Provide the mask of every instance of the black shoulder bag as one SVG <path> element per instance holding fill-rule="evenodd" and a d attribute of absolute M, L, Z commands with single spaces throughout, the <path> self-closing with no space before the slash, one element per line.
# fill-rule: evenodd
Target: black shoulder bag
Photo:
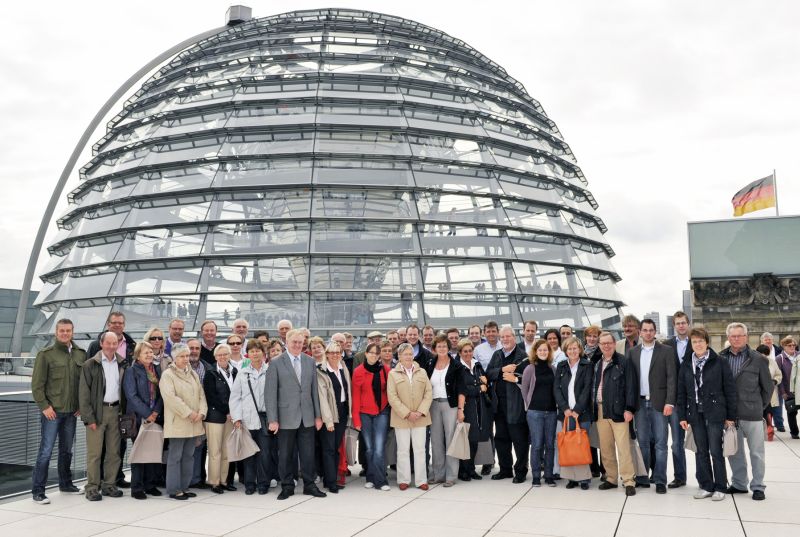
<path fill-rule="evenodd" d="M 266 412 L 259 412 L 257 404 L 252 387 L 249 374 L 248 373 L 247 378 L 248 387 L 254 404 L 254 407 L 259 417 L 261 427 L 261 431 L 263 435 L 268 436 L 269 432 L 267 424 Z"/>

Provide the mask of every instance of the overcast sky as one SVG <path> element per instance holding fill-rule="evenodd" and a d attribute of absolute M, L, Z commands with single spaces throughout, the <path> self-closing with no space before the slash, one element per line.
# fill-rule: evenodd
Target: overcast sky
<path fill-rule="evenodd" d="M 297 0 L 244 2 L 259 17 L 300 9 L 335 7 L 370 9 L 415 20 L 460 38 L 502 66 L 536 98 L 559 127 L 582 167 L 609 231 L 606 236 L 617 255 L 611 260 L 623 280 L 618 287 L 629 312 L 640 314 L 653 310 L 668 314 L 681 307 L 681 290 L 689 287 L 686 221 L 721 219 L 732 216 L 731 196 L 744 185 L 777 169 L 781 215 L 797 214 L 800 201 L 800 2 L 683 1 L 459 2 L 418 0 L 358 2 L 339 0 L 333 5 Z M 0 260 L 0 287 L 19 288 L 42 212 L 75 143 L 99 107 L 126 78 L 159 53 L 183 39 L 223 24 L 228 1 L 171 1 L 163 2 L 40 2 L 24 9 L 19 4 L 3 3 L 0 36 L 0 180 L 4 190 L 0 227 L 6 250 Z M 752 216 L 774 216 L 774 210 L 764 210 Z M 753 255 L 781 255 L 777 252 L 753 251 Z M 77 184 L 76 172 L 65 193 Z M 798 235 L 786 239 L 796 248 Z"/>

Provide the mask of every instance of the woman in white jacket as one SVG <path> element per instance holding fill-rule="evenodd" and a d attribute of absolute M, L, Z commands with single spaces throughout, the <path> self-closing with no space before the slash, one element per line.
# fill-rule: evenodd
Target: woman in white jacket
<path fill-rule="evenodd" d="M 277 437 L 266 429 L 266 408 L 264 398 L 266 374 L 268 366 L 265 362 L 265 352 L 261 343 L 254 338 L 247 342 L 247 353 L 250 363 L 240 370 L 233 384 L 229 401 L 230 414 L 235 428 L 246 427 L 261 450 L 244 461 L 245 494 L 252 495 L 256 490 L 262 495 L 268 492 L 271 478 L 274 472 L 272 454 L 277 448 Z"/>

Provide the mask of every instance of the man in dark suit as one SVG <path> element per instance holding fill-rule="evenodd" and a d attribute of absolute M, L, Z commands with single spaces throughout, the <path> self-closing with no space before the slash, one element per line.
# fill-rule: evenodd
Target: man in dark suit
<path fill-rule="evenodd" d="M 414 360 L 419 364 L 422 369 L 427 370 L 431 362 L 434 361 L 434 355 L 424 348 L 420 340 L 420 334 L 419 327 L 415 324 L 411 324 L 406 329 L 406 342 L 411 345 L 414 353 Z M 396 353 L 395 354 L 395 358 L 397 358 Z"/>
<path fill-rule="evenodd" d="M 684 486 L 687 480 L 686 467 L 686 458 L 684 446 L 685 432 L 679 423 L 678 412 L 673 412 L 669 419 L 669 423 L 671 438 L 671 446 L 674 474 L 674 479 L 668 484 L 668 488 L 678 488 Z M 691 359 L 692 349 L 689 339 L 690 326 L 688 316 L 684 311 L 677 311 L 673 316 L 675 335 L 663 343 L 672 348 L 676 371 L 680 371 L 681 364 L 687 359 Z"/>
<path fill-rule="evenodd" d="M 534 343 L 535 343 L 538 330 L 538 323 L 534 320 L 529 320 L 524 323 L 523 330 L 523 339 L 516 346 L 528 356 Z"/>
<path fill-rule="evenodd" d="M 315 438 L 314 431 L 322 427 L 315 362 L 311 357 L 302 353 L 304 334 L 300 329 L 288 331 L 286 338 L 286 351 L 271 361 L 267 372 L 265 386 L 265 400 L 270 431 L 278 435 L 279 457 L 278 467 L 282 490 L 277 499 L 284 500 L 293 495 L 296 463 L 299 454 L 302 477 L 304 484 L 304 494 L 319 497 L 327 496 L 315 486 Z"/>
<path fill-rule="evenodd" d="M 655 462 L 653 474 L 657 493 L 663 494 L 667 493 L 666 479 L 668 423 L 676 403 L 677 385 L 677 371 L 675 367 L 674 354 L 671 348 L 656 341 L 656 327 L 653 319 L 644 319 L 641 324 L 640 334 L 641 342 L 626 353 L 626 360 L 629 360 L 639 381 L 639 403 L 634 418 L 637 439 L 643 456 L 645 466 L 650 467 L 650 443 L 652 438 L 655 444 Z M 638 487 L 649 487 L 648 475 L 636 477 Z"/>

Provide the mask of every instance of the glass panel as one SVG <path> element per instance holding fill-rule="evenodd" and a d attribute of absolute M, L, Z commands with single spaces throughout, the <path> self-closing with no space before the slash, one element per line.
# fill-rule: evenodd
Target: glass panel
<path fill-rule="evenodd" d="M 456 222 L 498 224 L 505 224 L 505 219 L 501 209 L 497 208 L 493 199 L 484 197 L 449 194 L 437 192 L 418 193 L 418 206 L 421 219 Z"/>
<path fill-rule="evenodd" d="M 473 136 L 486 136 L 485 132 L 481 127 L 480 122 L 472 117 L 447 111 L 407 107 L 404 111 L 409 127 L 430 130 L 445 131 L 451 133 L 463 134 Z"/>
<path fill-rule="evenodd" d="M 585 309 L 580 299 L 562 297 L 527 295 L 520 299 L 519 306 L 523 318 L 538 321 L 540 333 L 550 328 L 558 328 L 565 323 L 577 328 L 584 326 L 586 315 Z"/>
<path fill-rule="evenodd" d="M 323 189 L 314 191 L 314 202 L 313 213 L 317 217 L 377 218 L 392 219 L 400 219 L 417 218 L 416 209 L 412 196 L 409 192 L 378 190 L 360 190 L 356 191 L 348 190 Z"/>
<path fill-rule="evenodd" d="M 490 263 L 479 263 L 464 261 L 438 260 L 427 260 L 423 259 L 421 268 L 426 291 L 476 291 L 480 293 L 487 291 L 491 292 L 506 291 L 509 287 L 509 279 L 514 277 L 512 273 L 507 275 L 504 263 L 500 262 Z"/>
<path fill-rule="evenodd" d="M 299 218 L 308 218 L 310 209 L 309 193 L 305 191 L 287 191 L 250 192 L 219 195 L 219 200 L 214 202 L 208 216 L 208 220 L 243 220 L 266 219 Z"/>
<path fill-rule="evenodd" d="M 308 272 L 307 259 L 300 257 L 280 257 L 244 261 L 234 260 L 211 260 L 207 269 L 208 275 L 208 292 L 226 291 L 231 292 L 255 292 L 263 290 L 279 289 L 284 290 L 306 290 L 308 285 Z"/>
<path fill-rule="evenodd" d="M 149 153 L 145 159 L 141 162 L 141 166 L 145 166 L 170 162 L 188 161 L 190 160 L 216 157 L 219 151 L 221 145 L 224 140 L 223 136 L 218 137 L 187 139 L 182 139 L 178 141 L 161 143 L 149 146 Z"/>
<path fill-rule="evenodd" d="M 111 310 L 110 302 L 108 305 L 104 305 L 92 307 L 73 307 L 65 305 L 60 307 L 50 318 L 54 320 L 65 318 L 72 320 L 74 324 L 76 339 L 81 339 L 82 334 L 90 334 L 93 339 L 96 334 L 104 329 L 106 320 Z M 52 334 L 52 330 L 47 330 L 48 334 Z"/>
<path fill-rule="evenodd" d="M 224 253 L 232 255 L 254 253 L 262 254 L 285 253 L 304 253 L 308 251 L 308 240 L 310 227 L 308 223 L 276 223 L 270 222 L 261 224 L 253 223 L 229 224 L 215 226 L 208 236 L 203 250 L 204 254 Z"/>
<path fill-rule="evenodd" d="M 480 228 L 460 226 L 453 224 L 419 224 L 419 234 L 423 253 L 427 255 L 460 255 L 472 257 L 486 256 L 491 257 L 507 257 L 512 255 L 512 250 L 508 241 L 499 230 L 492 228 Z"/>
<path fill-rule="evenodd" d="M 149 148 L 140 148 L 135 150 L 121 153 L 106 158 L 102 158 L 97 164 L 89 168 L 82 169 L 88 179 L 119 172 L 138 166 L 149 153 Z"/>
<path fill-rule="evenodd" d="M 513 267 L 517 278 L 517 288 L 520 292 L 529 293 L 577 295 L 586 295 L 582 283 L 576 274 L 575 269 L 548 265 L 535 265 L 523 263 L 514 263 Z"/>
<path fill-rule="evenodd" d="M 586 291 L 588 297 L 600 299 L 621 302 L 616 286 L 613 279 L 609 275 L 585 270 L 575 270 Z"/>
<path fill-rule="evenodd" d="M 198 226 L 196 227 L 170 228 L 162 228 L 142 230 L 137 231 L 134 237 L 127 239 L 123 247 L 117 256 L 117 260 L 135 260 L 193 256 L 200 253 L 206 232 L 206 226 Z"/>
<path fill-rule="evenodd" d="M 335 184 L 367 186 L 373 185 L 401 187 L 414 185 L 413 175 L 407 163 L 399 162 L 377 162 L 358 160 L 325 160 L 316 162 L 314 169 L 314 184 Z"/>
<path fill-rule="evenodd" d="M 117 209 L 126 211 L 115 214 L 111 214 L 100 217 L 91 217 L 91 213 L 86 213 L 78 222 L 68 236 L 72 238 L 120 228 L 128 216 L 130 207 L 126 205 Z"/>
<path fill-rule="evenodd" d="M 246 127 L 257 127 L 273 125 L 290 125 L 306 123 L 313 124 L 315 120 L 317 106 L 310 104 L 291 104 L 281 101 L 267 104 L 251 105 L 241 108 L 237 108 L 226 126 L 227 128 Z"/>
<path fill-rule="evenodd" d="M 209 295 L 205 318 L 215 320 L 221 328 L 220 332 L 225 332 L 231 325 L 233 320 L 241 316 L 249 322 L 251 331 L 266 329 L 274 335 L 275 327 L 280 319 L 289 319 L 295 327 L 307 326 L 308 302 L 307 293 L 286 293 L 272 292 L 268 293 Z"/>
<path fill-rule="evenodd" d="M 49 300 L 75 300 L 84 298 L 105 297 L 107 296 L 112 283 L 116 275 L 116 271 L 100 274 L 94 274 L 82 275 L 78 272 L 70 272 L 61 284 L 58 290 Z"/>
<path fill-rule="evenodd" d="M 96 204 L 108 202 L 123 198 L 130 195 L 139 180 L 139 176 L 136 176 L 123 179 L 115 179 L 99 183 L 94 187 L 83 197 L 76 201 L 80 207 L 88 207 Z"/>
<path fill-rule="evenodd" d="M 254 155 L 287 153 L 293 155 L 299 153 L 311 153 L 314 149 L 314 132 L 273 132 L 269 133 L 241 134 L 230 135 L 222 146 L 219 155 L 224 156 Z"/>
<path fill-rule="evenodd" d="M 507 202 L 505 207 L 508 220 L 510 225 L 517 227 L 572 235 L 572 230 L 566 227 L 563 222 L 559 217 L 549 216 L 548 212 L 554 212 L 543 207 L 541 207 L 514 202 Z"/>
<path fill-rule="evenodd" d="M 504 295 L 483 294 L 479 295 L 460 295 L 456 293 L 425 293 L 424 300 L 425 320 L 436 327 L 453 325 L 453 319 L 458 319 L 458 323 L 464 326 L 474 324 L 483 325 L 487 319 L 492 319 L 501 325 L 514 323 L 515 318 L 519 318 L 516 304 L 509 301 L 508 297 Z"/>
<path fill-rule="evenodd" d="M 220 164 L 220 169 L 214 181 L 214 188 L 225 188 L 233 186 L 251 186 L 268 187 L 273 185 L 303 183 L 310 183 L 313 162 L 309 160 L 299 160 L 282 159 L 278 160 L 239 160 Z"/>
<path fill-rule="evenodd" d="M 332 258 L 313 258 L 312 263 L 312 289 L 395 290 L 417 290 L 419 281 L 416 261 L 385 258 Z"/>
<path fill-rule="evenodd" d="M 195 203 L 196 198 L 190 199 L 185 200 L 184 205 L 175 205 L 152 207 L 143 206 L 132 210 L 130 216 L 125 222 L 125 227 L 160 225 L 204 222 L 211 202 Z M 175 200 L 159 200 L 165 203 L 175 203 Z"/>
<path fill-rule="evenodd" d="M 410 150 L 404 134 L 395 132 L 358 131 L 354 132 L 318 132 L 316 152 L 327 152 L 366 155 L 410 155 Z"/>
<path fill-rule="evenodd" d="M 106 244 L 89 245 L 84 241 L 80 241 L 74 246 L 69 255 L 68 267 L 76 267 L 98 263 L 107 263 L 113 260 L 122 243 L 121 236 L 119 240 Z"/>
<path fill-rule="evenodd" d="M 414 164 L 414 176 L 418 187 L 424 187 L 470 193 L 502 193 L 496 180 L 489 171 L 483 169 L 451 165 L 421 164 Z"/>
<path fill-rule="evenodd" d="M 155 270 L 128 270 L 120 271 L 109 294 L 116 295 L 128 295 L 162 293 L 190 293 L 196 290 L 202 268 L 166 268 Z"/>
<path fill-rule="evenodd" d="M 408 139 L 414 156 L 459 161 L 476 163 L 495 164 L 491 154 L 483 144 L 471 139 L 464 139 L 440 136 L 421 136 L 409 135 Z"/>
<path fill-rule="evenodd" d="M 356 328 L 395 327 L 418 318 L 419 307 L 416 294 L 411 292 L 391 294 L 375 293 L 341 292 L 311 293 L 311 326 L 323 328 Z"/>
<path fill-rule="evenodd" d="M 126 326 L 126 332 L 145 332 L 155 326 L 165 330 L 171 320 L 176 317 L 185 320 L 185 337 L 190 337 L 196 329 L 195 324 L 195 319 L 198 309 L 199 297 L 195 295 L 163 296 L 153 297 L 126 297 L 117 299 L 114 307 L 115 311 L 120 311 L 125 314 Z"/>
<path fill-rule="evenodd" d="M 198 110 L 190 115 L 185 114 L 181 116 L 171 116 L 159 122 L 155 123 L 156 131 L 147 137 L 157 137 L 170 136 L 185 133 L 201 132 L 224 127 L 232 113 L 232 110 L 216 110 L 212 111 L 202 110 Z"/>
<path fill-rule="evenodd" d="M 209 164 L 188 168 L 184 168 L 144 174 L 132 192 L 134 196 L 195 189 L 208 188 L 217 170 L 217 164 Z"/>
<path fill-rule="evenodd" d="M 352 222 L 315 222 L 312 232 L 312 252 L 350 253 L 365 253 L 369 252 L 386 253 L 420 253 L 412 232 L 412 225 L 400 223 Z"/>

